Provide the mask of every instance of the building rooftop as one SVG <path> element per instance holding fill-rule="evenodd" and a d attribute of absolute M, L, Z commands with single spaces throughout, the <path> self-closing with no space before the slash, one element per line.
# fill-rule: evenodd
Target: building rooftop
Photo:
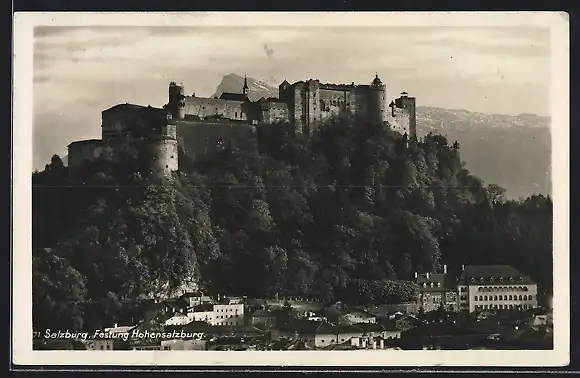
<path fill-rule="evenodd" d="M 350 314 L 358 316 L 363 316 L 369 318 L 374 318 L 376 315 L 368 311 L 361 309 L 350 309 L 352 310 L 347 310 L 345 313 L 345 315 L 349 315 Z"/>
<path fill-rule="evenodd" d="M 296 332 L 302 334 L 335 334 L 335 326 L 325 321 L 312 321 L 304 319 L 299 319 L 278 328 L 281 330 L 291 332 Z"/>
<path fill-rule="evenodd" d="M 193 312 L 204 312 L 213 311 L 213 304 L 207 303 L 202 303 L 204 304 L 197 305 L 193 307 Z"/>
<path fill-rule="evenodd" d="M 118 104 L 111 107 L 103 111 L 104 112 L 108 112 L 114 110 L 126 110 L 141 111 L 145 111 L 149 110 L 154 111 L 161 111 L 165 112 L 166 110 L 162 108 L 157 108 L 149 106 L 138 105 L 136 104 L 125 103 L 123 104 Z"/>
<path fill-rule="evenodd" d="M 535 284 L 535 282 L 529 277 L 525 275 L 515 268 L 509 265 L 466 265 L 459 279 L 459 283 L 465 285 L 524 285 Z"/>
<path fill-rule="evenodd" d="M 456 281 L 451 274 L 435 273 L 428 273 L 426 274 L 422 274 L 417 276 L 416 282 L 419 287 L 419 290 L 424 292 L 427 291 L 445 291 L 456 288 Z"/>
<path fill-rule="evenodd" d="M 102 143 L 102 140 L 100 139 L 88 139 L 84 140 L 80 140 L 71 142 L 68 146 L 69 147 L 73 145 L 91 144 Z"/>
<path fill-rule="evenodd" d="M 219 99 L 223 100 L 238 101 L 249 101 L 248 97 L 241 93 L 234 93 L 224 92 L 220 95 Z"/>
<path fill-rule="evenodd" d="M 263 310 L 259 309 L 261 310 L 257 310 L 251 315 L 254 317 L 274 317 L 275 315 L 275 313 L 271 311 L 265 310 Z"/>

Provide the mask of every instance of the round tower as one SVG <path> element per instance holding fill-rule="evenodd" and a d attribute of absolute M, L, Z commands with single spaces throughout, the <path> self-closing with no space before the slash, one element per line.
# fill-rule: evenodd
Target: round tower
<path fill-rule="evenodd" d="M 378 76 L 378 72 L 372 82 L 371 88 L 372 94 L 373 110 L 375 113 L 375 117 L 372 118 L 376 119 L 380 123 L 386 122 L 388 118 L 386 99 L 386 85 L 384 85 Z"/>
<path fill-rule="evenodd" d="M 158 172 L 163 172 L 167 175 L 174 171 L 177 171 L 179 167 L 178 154 L 179 148 L 177 138 L 177 134 L 176 125 L 170 121 L 165 125 L 163 125 L 160 133 L 149 138 L 149 143 L 152 159 L 152 163 Z"/>
<path fill-rule="evenodd" d="M 169 110 L 171 114 L 173 119 L 183 119 L 185 115 L 185 102 L 184 87 L 175 83 L 176 82 L 171 82 L 169 86 L 168 111 Z"/>

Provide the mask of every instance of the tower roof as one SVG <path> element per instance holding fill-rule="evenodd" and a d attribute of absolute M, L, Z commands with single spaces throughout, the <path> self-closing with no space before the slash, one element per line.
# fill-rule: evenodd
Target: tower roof
<path fill-rule="evenodd" d="M 374 80 L 373 80 L 372 84 L 376 86 L 381 85 L 383 84 L 379 77 L 378 76 L 378 72 L 375 76 Z"/>

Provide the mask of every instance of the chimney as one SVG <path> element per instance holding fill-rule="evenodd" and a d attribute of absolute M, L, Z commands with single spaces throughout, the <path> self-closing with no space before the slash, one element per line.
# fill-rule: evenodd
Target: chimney
<path fill-rule="evenodd" d="M 463 272 L 465 269 L 465 265 L 462 265 L 461 267 Z"/>
<path fill-rule="evenodd" d="M 426 278 L 429 279 L 430 273 L 426 273 Z"/>
<path fill-rule="evenodd" d="M 447 274 L 447 266 L 445 263 L 443 266 L 443 273 L 446 274 Z"/>
<path fill-rule="evenodd" d="M 118 324 L 116 323 L 114 323 L 113 326 L 113 328 L 118 328 Z"/>
<path fill-rule="evenodd" d="M 419 278 L 418 277 L 418 273 L 416 271 L 414 274 L 415 279 Z"/>

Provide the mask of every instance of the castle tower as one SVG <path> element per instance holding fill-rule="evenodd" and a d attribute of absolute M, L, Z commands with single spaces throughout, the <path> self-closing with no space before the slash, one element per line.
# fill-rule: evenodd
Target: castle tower
<path fill-rule="evenodd" d="M 154 133 L 149 136 L 148 141 L 151 153 L 153 157 L 152 164 L 155 166 L 157 171 L 162 172 L 167 176 L 170 175 L 172 171 L 177 171 L 179 166 L 178 161 L 178 152 L 179 150 L 177 138 L 177 128 L 175 123 L 170 114 L 167 114 L 166 120 L 160 126 L 160 128 L 156 128 Z"/>
<path fill-rule="evenodd" d="M 379 78 L 377 73 L 372 83 L 371 88 L 372 103 L 373 105 L 370 110 L 375 114 L 370 114 L 370 118 L 381 124 L 387 120 L 386 92 L 386 87 Z"/>
<path fill-rule="evenodd" d="M 397 99 L 400 103 L 396 105 L 403 109 L 408 113 L 409 121 L 409 137 L 411 141 L 417 141 L 416 122 L 416 102 L 414 97 L 409 97 L 407 92 L 401 92 L 401 98 Z"/>
<path fill-rule="evenodd" d="M 184 87 L 176 84 L 175 82 L 171 82 L 169 86 L 168 110 L 171 114 L 173 119 L 183 119 L 185 115 L 185 104 Z"/>
<path fill-rule="evenodd" d="M 245 75 L 244 80 L 243 93 L 244 97 L 248 98 L 248 90 L 249 88 L 247 82 L 247 78 Z"/>

